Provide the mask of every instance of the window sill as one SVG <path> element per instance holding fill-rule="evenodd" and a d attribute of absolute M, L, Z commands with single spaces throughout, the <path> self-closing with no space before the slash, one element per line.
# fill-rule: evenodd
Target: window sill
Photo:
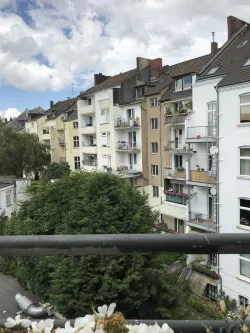
<path fill-rule="evenodd" d="M 239 224 L 238 226 L 237 224 L 237 228 L 240 229 L 250 231 L 250 225 L 249 227 L 244 225 Z"/>
<path fill-rule="evenodd" d="M 159 153 L 151 153 L 151 155 L 157 155 Z"/>
<path fill-rule="evenodd" d="M 249 127 L 250 126 L 250 122 L 248 123 L 243 123 L 237 124 L 237 127 Z"/>
<path fill-rule="evenodd" d="M 238 179 L 241 179 L 250 180 L 250 176 L 237 176 Z"/>
<path fill-rule="evenodd" d="M 154 131 L 159 130 L 157 129 L 152 129 L 152 128 L 150 129 Z"/>
<path fill-rule="evenodd" d="M 250 283 L 250 278 L 248 278 L 240 275 L 236 277 L 238 278 L 237 279 L 241 280 L 245 282 Z"/>
<path fill-rule="evenodd" d="M 158 177 L 158 175 L 151 175 L 151 177 Z"/>

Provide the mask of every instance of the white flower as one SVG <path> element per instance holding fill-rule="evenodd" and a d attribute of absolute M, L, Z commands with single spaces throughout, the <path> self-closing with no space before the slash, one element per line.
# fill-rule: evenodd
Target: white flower
<path fill-rule="evenodd" d="M 53 328 L 54 320 L 50 319 L 48 319 L 44 320 L 46 321 L 42 320 L 37 323 L 38 322 L 32 322 L 31 324 L 33 332 L 34 333 L 49 333 L 51 332 Z"/>
<path fill-rule="evenodd" d="M 79 331 L 79 333 L 94 333 L 92 329 L 88 327 L 85 327 L 85 328 Z"/>
<path fill-rule="evenodd" d="M 105 317 L 110 318 L 113 313 L 116 306 L 116 304 L 115 303 L 111 303 L 109 307 L 106 305 L 101 306 L 103 307 L 98 307 L 98 314 L 97 312 L 98 317 L 103 318 Z"/>
<path fill-rule="evenodd" d="M 94 315 L 85 315 L 85 317 L 80 317 L 75 319 L 75 322 L 74 327 L 76 332 L 77 332 L 81 331 L 86 328 L 92 329 L 91 330 L 95 328 L 95 320 Z M 86 332 L 82 332 L 80 333 L 84 333 Z"/>
<path fill-rule="evenodd" d="M 94 332 L 97 333 L 105 333 L 104 330 L 100 329 L 98 329 Z"/>
<path fill-rule="evenodd" d="M 147 325 L 142 323 L 139 325 L 126 325 L 126 329 L 127 327 L 129 329 L 129 333 L 174 333 L 174 332 L 168 325 L 167 323 L 163 324 L 162 329 L 157 323 L 154 325 Z"/>
<path fill-rule="evenodd" d="M 71 327 L 70 322 L 71 321 L 67 321 L 65 324 L 65 328 L 58 328 L 56 329 L 56 333 L 73 333 L 75 332 L 75 328 Z M 90 333 L 92 333 L 91 331 Z"/>
<path fill-rule="evenodd" d="M 21 317 L 22 316 L 18 315 L 14 319 L 10 317 L 8 317 L 6 322 L 4 323 L 5 327 L 9 328 L 13 328 L 13 327 L 17 326 L 25 328 L 29 327 L 31 325 L 31 321 L 27 319 L 21 319 Z"/>
<path fill-rule="evenodd" d="M 174 332 L 169 326 L 167 323 L 164 323 L 162 326 L 161 332 L 164 333 L 174 333 Z"/>

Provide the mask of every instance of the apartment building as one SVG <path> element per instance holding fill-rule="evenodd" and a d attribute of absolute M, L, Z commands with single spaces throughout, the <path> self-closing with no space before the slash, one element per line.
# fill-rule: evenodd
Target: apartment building
<path fill-rule="evenodd" d="M 16 128 L 18 130 L 26 130 L 30 132 L 30 133 L 34 133 L 37 134 L 37 124 L 36 120 L 44 114 L 45 110 L 39 106 L 35 108 L 30 110 L 26 108 L 24 112 L 21 113 L 18 117 L 13 120 L 9 122 L 7 126 L 12 126 Z"/>
<path fill-rule="evenodd" d="M 250 176 L 250 31 L 250 24 L 230 16 L 228 20 L 228 40 L 207 65 L 200 71 L 198 80 L 193 86 L 193 112 L 185 120 L 185 141 L 188 146 L 189 155 L 186 170 L 186 183 L 193 188 L 193 192 L 197 194 L 188 204 L 188 220 L 187 225 L 193 230 L 198 230 L 203 226 L 207 231 L 223 233 L 243 233 L 250 232 L 250 188 L 249 184 Z M 249 304 L 250 296 L 250 255 L 244 254 L 214 256 L 213 261 L 214 268 L 222 278 L 219 286 L 213 288 L 217 296 L 219 288 L 223 290 L 245 308 Z"/>

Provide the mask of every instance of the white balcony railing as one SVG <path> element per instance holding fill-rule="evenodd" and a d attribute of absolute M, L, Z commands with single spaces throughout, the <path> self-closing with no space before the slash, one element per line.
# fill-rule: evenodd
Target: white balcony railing
<path fill-rule="evenodd" d="M 119 172 L 132 172 L 136 171 L 138 172 L 142 172 L 142 165 L 140 164 L 122 164 L 122 163 L 118 165 L 116 170 Z"/>
<path fill-rule="evenodd" d="M 117 144 L 116 149 L 120 151 L 125 151 L 136 150 L 140 149 L 140 144 L 138 142 L 134 141 L 118 141 Z"/>
<path fill-rule="evenodd" d="M 117 129 L 135 128 L 139 128 L 140 126 L 140 119 L 138 118 L 122 119 L 124 118 L 116 118 L 114 121 L 114 127 Z"/>
<path fill-rule="evenodd" d="M 211 138 L 216 137 L 216 130 L 215 126 L 198 126 L 194 127 L 187 127 L 187 139 L 196 139 Z"/>

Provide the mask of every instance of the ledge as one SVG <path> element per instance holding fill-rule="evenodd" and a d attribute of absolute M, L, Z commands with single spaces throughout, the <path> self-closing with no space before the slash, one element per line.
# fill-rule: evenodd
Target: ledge
<path fill-rule="evenodd" d="M 250 278 L 248 278 L 240 275 L 236 277 L 236 278 L 245 282 L 250 283 Z"/>
<path fill-rule="evenodd" d="M 250 231 L 250 225 L 249 227 L 244 225 L 239 224 L 238 226 L 237 224 L 237 228 L 240 229 Z"/>
<path fill-rule="evenodd" d="M 250 180 L 250 176 L 237 176 L 237 180 L 238 179 Z"/>
<path fill-rule="evenodd" d="M 235 126 L 240 127 L 249 127 L 250 125 L 250 123 L 241 123 L 243 124 L 238 124 Z"/>

